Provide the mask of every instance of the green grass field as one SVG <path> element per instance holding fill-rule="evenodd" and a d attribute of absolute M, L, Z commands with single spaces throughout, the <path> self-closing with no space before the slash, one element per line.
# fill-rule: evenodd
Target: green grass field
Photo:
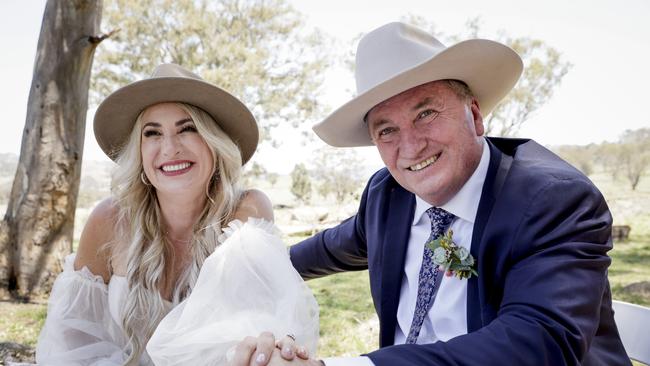
<path fill-rule="evenodd" d="M 634 236 L 627 242 L 616 243 L 614 250 L 609 254 L 612 258 L 612 264 L 609 270 L 609 279 L 613 294 L 613 298 L 650 307 L 650 236 L 646 235 Z M 634 284 L 640 284 L 647 283 L 645 291 L 634 290 Z"/>
<path fill-rule="evenodd" d="M 0 342 L 14 342 L 23 344 L 32 347 L 36 345 L 40 330 L 43 325 L 46 315 L 46 306 L 43 302 L 37 303 L 28 303 L 28 304 L 5 301 L 0 301 Z"/>
<path fill-rule="evenodd" d="M 321 337 L 319 345 L 319 353 L 324 356 L 334 355 L 339 356 L 355 356 L 378 348 L 378 322 L 373 306 L 369 288 L 367 271 L 339 274 L 307 282 L 314 292 L 320 307 L 321 327 L 320 331 Z"/>
<path fill-rule="evenodd" d="M 631 229 L 629 241 L 616 242 L 610 254 L 612 262 L 609 272 L 609 277 L 614 299 L 650 306 L 650 176 L 644 176 L 636 190 L 632 191 L 626 181 L 619 179 L 614 181 L 609 174 L 599 173 L 591 177 L 604 195 L 612 212 L 615 225 L 629 225 Z M 645 285 L 645 291 L 634 290 L 634 286 Z"/>

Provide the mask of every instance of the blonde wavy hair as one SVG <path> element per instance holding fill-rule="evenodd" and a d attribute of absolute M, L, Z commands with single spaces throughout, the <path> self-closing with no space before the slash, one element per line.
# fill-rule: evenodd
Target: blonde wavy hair
<path fill-rule="evenodd" d="M 127 351 L 129 356 L 124 365 L 138 365 L 148 340 L 166 312 L 165 304 L 159 289 L 174 287 L 172 303 L 176 304 L 188 296 L 196 281 L 203 262 L 214 250 L 218 244 L 217 239 L 223 226 L 233 219 L 238 204 L 242 196 L 240 181 L 242 160 L 239 148 L 219 126 L 209 114 L 194 106 L 181 103 L 174 103 L 188 114 L 194 122 L 198 132 L 210 149 L 215 163 L 212 176 L 205 188 L 207 197 L 206 204 L 194 226 L 190 246 L 191 262 L 174 284 L 171 275 L 175 258 L 174 249 L 166 236 L 155 188 L 140 180 L 143 170 L 141 152 L 142 112 L 137 119 L 128 141 L 116 161 L 117 167 L 113 175 L 111 190 L 118 208 L 118 240 L 127 245 L 127 279 L 129 291 L 123 310 L 122 324 L 128 339 Z"/>

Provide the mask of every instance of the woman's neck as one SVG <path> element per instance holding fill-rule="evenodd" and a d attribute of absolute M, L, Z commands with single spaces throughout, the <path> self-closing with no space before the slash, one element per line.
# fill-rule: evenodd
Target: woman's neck
<path fill-rule="evenodd" d="M 166 235 L 170 240 L 180 242 L 189 242 L 192 236 L 193 229 L 198 220 L 207 199 L 205 195 L 197 197 L 191 197 L 175 195 L 171 196 L 169 195 L 159 194 L 158 199 Z"/>

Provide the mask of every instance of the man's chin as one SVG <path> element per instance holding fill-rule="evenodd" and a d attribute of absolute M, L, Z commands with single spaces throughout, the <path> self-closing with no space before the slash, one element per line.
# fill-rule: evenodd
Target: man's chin
<path fill-rule="evenodd" d="M 436 187 L 435 185 L 431 184 L 426 184 L 426 182 L 416 185 L 412 186 L 412 188 L 408 190 L 429 203 L 435 206 L 439 206 L 439 202 L 443 199 L 441 190 Z"/>
<path fill-rule="evenodd" d="M 433 204 L 431 201 L 437 201 L 437 199 L 439 195 L 437 190 L 431 190 L 431 187 L 422 187 L 418 186 L 408 190 L 409 191 L 417 196 L 430 203 Z"/>

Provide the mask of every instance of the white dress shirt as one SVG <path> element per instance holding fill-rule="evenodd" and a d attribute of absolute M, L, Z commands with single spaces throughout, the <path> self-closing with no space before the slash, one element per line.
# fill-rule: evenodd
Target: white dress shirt
<path fill-rule="evenodd" d="M 417 340 L 417 344 L 427 344 L 450 339 L 467 333 L 467 280 L 444 276 L 441 281 L 435 300 L 424 321 Z M 420 269 L 423 257 L 424 245 L 430 234 L 431 229 L 430 220 L 424 212 L 432 206 L 416 195 L 416 206 L 408 243 L 397 314 L 398 323 L 395 332 L 394 344 L 403 344 L 410 329 L 416 304 Z M 479 165 L 470 178 L 456 195 L 441 208 L 456 216 L 450 227 L 453 232 L 453 241 L 458 245 L 470 250 L 474 224 L 490 158 L 488 142 L 483 141 L 483 151 Z M 365 366 L 374 365 L 368 357 L 355 357 L 353 358 L 329 358 L 323 359 L 327 366 Z"/>

